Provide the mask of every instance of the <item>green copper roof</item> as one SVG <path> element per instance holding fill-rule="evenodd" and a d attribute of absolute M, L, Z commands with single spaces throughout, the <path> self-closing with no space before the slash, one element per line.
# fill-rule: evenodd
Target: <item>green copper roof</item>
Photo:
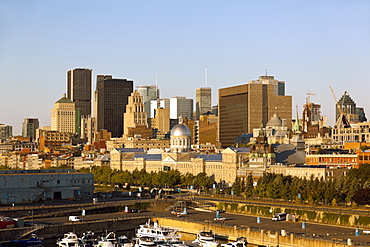
<path fill-rule="evenodd" d="M 55 103 L 73 103 L 73 101 L 72 101 L 68 98 L 67 98 L 64 96 Z"/>

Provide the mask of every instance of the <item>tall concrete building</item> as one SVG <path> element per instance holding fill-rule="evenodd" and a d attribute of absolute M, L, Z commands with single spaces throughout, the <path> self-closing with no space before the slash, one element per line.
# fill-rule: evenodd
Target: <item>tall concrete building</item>
<path fill-rule="evenodd" d="M 194 120 L 199 120 L 201 114 L 207 113 L 207 112 L 212 110 L 212 104 L 211 106 L 212 101 L 211 94 L 211 88 L 207 87 L 203 87 L 201 88 L 197 88 L 196 91 L 196 119 Z"/>
<path fill-rule="evenodd" d="M 129 128 L 134 128 L 138 126 L 143 126 L 148 127 L 147 114 L 144 110 L 143 98 L 137 90 L 135 90 L 128 98 L 128 103 L 126 106 L 126 111 L 124 114 L 124 134 L 125 136 L 129 135 Z"/>
<path fill-rule="evenodd" d="M 186 97 L 173 97 L 171 98 L 170 99 L 170 118 L 173 119 L 177 119 L 180 117 L 185 117 L 190 120 L 194 119 L 193 118 L 193 99 L 186 99 Z"/>
<path fill-rule="evenodd" d="M 137 90 L 142 97 L 142 101 L 144 105 L 144 109 L 148 116 L 150 115 L 151 101 L 159 99 L 159 92 L 160 92 L 157 86 L 156 85 L 152 85 L 150 86 L 136 86 Z"/>
<path fill-rule="evenodd" d="M 75 103 L 75 108 L 80 110 L 81 116 L 91 116 L 92 92 L 92 70 L 84 68 L 78 68 L 67 71 L 67 98 Z"/>
<path fill-rule="evenodd" d="M 154 118 L 151 119 L 151 126 L 153 129 L 157 129 L 157 138 L 159 137 L 163 138 L 164 137 L 166 133 L 170 131 L 170 111 L 169 109 L 159 108 L 155 110 Z"/>
<path fill-rule="evenodd" d="M 260 127 L 262 121 L 264 127 L 270 118 L 271 119 L 275 114 L 279 115 L 282 119 L 286 119 L 289 128 L 291 128 L 292 110 L 292 96 L 285 96 L 285 82 L 275 80 L 273 76 L 266 76 L 260 76 L 258 80 L 254 81 L 251 81 L 247 84 L 220 89 L 219 90 L 218 106 L 219 112 L 219 140 L 222 146 L 229 146 L 234 144 L 234 138 L 235 138 L 245 133 L 252 133 L 254 129 Z"/>
<path fill-rule="evenodd" d="M 36 139 L 36 129 L 40 128 L 39 127 L 39 120 L 36 118 L 26 118 L 23 123 L 22 126 L 22 136 L 25 137 L 29 137 L 31 141 L 35 141 Z"/>
<path fill-rule="evenodd" d="M 4 124 L 0 124 L 0 142 L 4 142 L 10 137 L 13 135 L 12 132 L 12 126 L 6 125 Z"/>
<path fill-rule="evenodd" d="M 367 120 L 365 116 L 364 109 L 360 107 L 357 107 L 355 101 L 352 99 L 347 91 L 345 91 L 341 98 L 338 100 L 337 104 L 340 108 L 342 112 L 350 123 L 355 123 L 368 121 Z M 341 114 L 340 110 L 336 106 L 336 123 Z"/>
<path fill-rule="evenodd" d="M 66 132 L 71 133 L 76 133 L 76 127 L 78 126 L 76 123 L 76 114 L 75 103 L 73 102 L 68 98 L 66 98 L 66 94 L 63 94 L 62 98 L 57 101 L 54 105 L 54 109 L 51 110 L 51 130 L 56 131 L 58 131 L 64 133 Z"/>
<path fill-rule="evenodd" d="M 168 99 L 163 99 L 151 100 L 150 103 L 150 111 L 149 118 L 155 118 L 155 110 L 161 108 L 166 109 L 170 109 L 170 99 L 166 98 Z"/>
<path fill-rule="evenodd" d="M 97 84 L 96 86 L 94 107 L 96 120 L 97 130 L 98 132 L 103 129 L 107 130 L 112 133 L 112 137 L 122 137 L 123 133 L 124 114 L 126 110 L 126 106 L 128 102 L 128 98 L 133 91 L 133 81 L 125 79 L 116 79 L 109 75 L 97 75 Z"/>

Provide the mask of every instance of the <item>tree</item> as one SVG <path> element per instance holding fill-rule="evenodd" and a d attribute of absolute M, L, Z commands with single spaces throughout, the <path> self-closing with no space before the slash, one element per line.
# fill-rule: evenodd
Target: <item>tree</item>
<path fill-rule="evenodd" d="M 357 204 L 362 205 L 366 205 L 370 204 L 370 188 L 365 188 L 367 189 L 361 189 L 357 190 L 357 191 L 353 197 L 353 199 Z"/>
<path fill-rule="evenodd" d="M 254 186 L 253 177 L 252 173 L 248 173 L 250 174 L 248 175 L 245 183 L 244 193 L 246 196 L 247 197 L 251 197 L 254 193 Z"/>

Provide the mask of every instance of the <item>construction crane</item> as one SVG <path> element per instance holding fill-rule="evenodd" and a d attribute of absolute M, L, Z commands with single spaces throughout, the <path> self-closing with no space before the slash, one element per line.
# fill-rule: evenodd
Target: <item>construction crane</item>
<path fill-rule="evenodd" d="M 350 127 L 349 121 L 347 119 L 346 115 L 343 111 L 342 109 L 338 103 L 338 101 L 335 95 L 334 91 L 330 85 L 329 87 L 332 93 L 333 97 L 335 101 L 335 103 L 340 114 L 340 115 L 336 121 L 337 121 L 336 124 L 338 127 L 338 124 L 342 125 L 346 128 Z"/>
<path fill-rule="evenodd" d="M 310 100 L 310 96 L 313 95 L 317 95 L 312 93 L 310 93 L 309 91 L 305 94 L 307 94 L 307 104 L 311 103 Z"/>

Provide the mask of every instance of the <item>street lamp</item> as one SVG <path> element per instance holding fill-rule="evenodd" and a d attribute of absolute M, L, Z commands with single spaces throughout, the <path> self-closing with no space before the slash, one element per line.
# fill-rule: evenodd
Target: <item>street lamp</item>
<path fill-rule="evenodd" d="M 33 209 L 32 209 L 27 213 L 31 214 L 31 225 L 33 228 L 34 222 L 33 218 L 34 212 L 33 214 Z"/>

